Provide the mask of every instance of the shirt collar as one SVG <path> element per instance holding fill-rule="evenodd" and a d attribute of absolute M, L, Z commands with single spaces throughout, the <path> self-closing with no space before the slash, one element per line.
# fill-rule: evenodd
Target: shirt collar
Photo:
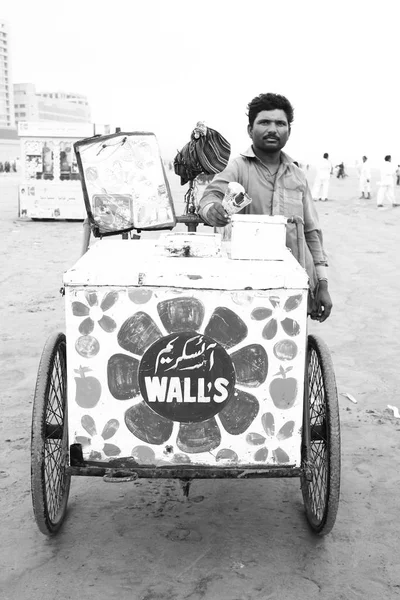
<path fill-rule="evenodd" d="M 251 158 L 258 159 L 258 158 L 255 154 L 252 146 L 251 146 L 244 152 L 240 155 L 247 158 Z M 293 159 L 287 154 L 285 152 L 281 151 L 281 163 L 284 164 L 289 164 L 293 163 Z"/>

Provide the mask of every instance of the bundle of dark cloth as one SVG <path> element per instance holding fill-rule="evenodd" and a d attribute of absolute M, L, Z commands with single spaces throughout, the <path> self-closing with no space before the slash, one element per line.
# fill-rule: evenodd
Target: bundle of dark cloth
<path fill-rule="evenodd" d="M 191 134 L 191 139 L 176 155 L 174 161 L 174 170 L 176 174 L 180 176 L 182 186 L 202 173 L 212 175 L 220 172 L 225 168 L 228 163 L 231 151 L 230 143 L 217 131 L 207 126 L 202 122 L 198 122 Z"/>

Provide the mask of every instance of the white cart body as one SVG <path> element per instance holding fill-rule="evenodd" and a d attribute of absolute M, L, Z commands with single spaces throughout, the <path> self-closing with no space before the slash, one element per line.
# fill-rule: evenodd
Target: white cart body
<path fill-rule="evenodd" d="M 166 467 L 243 468 L 300 467 L 301 460 L 308 283 L 308 275 L 286 248 L 282 260 L 232 260 L 229 255 L 229 244 L 223 244 L 220 256 L 210 258 L 163 256 L 156 240 L 99 240 L 64 276 L 66 305 L 68 408 L 69 444 L 81 444 L 83 465 L 149 467 L 159 470 Z"/>

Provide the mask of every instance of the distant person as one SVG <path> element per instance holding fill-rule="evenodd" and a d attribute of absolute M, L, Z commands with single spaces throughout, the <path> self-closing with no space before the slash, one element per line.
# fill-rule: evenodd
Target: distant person
<path fill-rule="evenodd" d="M 347 175 L 345 171 L 345 167 L 343 162 L 340 163 L 340 164 L 335 167 L 336 169 L 337 167 L 337 178 L 342 178 L 344 179 Z"/>
<path fill-rule="evenodd" d="M 391 162 L 391 155 L 386 155 L 383 163 L 381 167 L 381 179 L 378 184 L 379 186 L 377 196 L 377 207 L 379 208 L 383 207 L 385 201 L 387 201 L 393 206 L 399 206 L 395 204 L 394 185 L 394 178 L 395 170 Z"/>
<path fill-rule="evenodd" d="M 3 173 L 4 171 L 4 167 L 3 162 L 0 162 L 0 173 Z"/>
<path fill-rule="evenodd" d="M 396 170 L 396 185 L 399 186 L 400 184 L 400 166 L 399 164 Z"/>
<path fill-rule="evenodd" d="M 328 199 L 328 193 L 330 178 L 332 171 L 332 165 L 329 159 L 329 153 L 324 153 L 321 161 L 317 165 L 317 171 L 316 178 L 312 190 L 312 196 L 314 200 L 327 201 Z"/>
<path fill-rule="evenodd" d="M 4 171 L 7 173 L 11 172 L 10 171 L 10 165 L 9 161 L 6 161 L 4 165 Z"/>
<path fill-rule="evenodd" d="M 369 200 L 371 197 L 370 193 L 371 191 L 371 183 L 370 185 L 371 176 L 370 169 L 367 156 L 363 156 L 362 159 L 363 162 L 360 168 L 359 183 L 360 181 L 360 190 L 361 194 L 360 199 L 364 198 Z"/>

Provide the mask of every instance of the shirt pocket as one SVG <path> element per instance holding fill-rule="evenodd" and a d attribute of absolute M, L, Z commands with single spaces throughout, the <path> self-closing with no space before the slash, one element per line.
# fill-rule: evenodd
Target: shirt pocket
<path fill-rule="evenodd" d="M 292 188 L 286 186 L 283 191 L 284 200 L 285 208 L 285 216 L 289 216 L 294 215 L 303 217 L 303 204 L 302 200 L 303 196 L 303 192 L 300 188 L 296 187 Z"/>

